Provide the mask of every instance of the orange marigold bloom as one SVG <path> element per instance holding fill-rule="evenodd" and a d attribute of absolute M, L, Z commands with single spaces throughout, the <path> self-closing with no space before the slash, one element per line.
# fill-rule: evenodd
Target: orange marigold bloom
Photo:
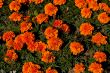
<path fill-rule="evenodd" d="M 19 3 L 28 3 L 30 1 L 26 0 L 14 0 L 17 1 Z"/>
<path fill-rule="evenodd" d="M 62 5 L 66 3 L 66 0 L 53 0 L 53 4 L 56 5 Z"/>
<path fill-rule="evenodd" d="M 22 68 L 22 72 L 25 73 L 42 73 L 42 71 L 40 71 L 40 67 L 41 68 L 38 64 L 35 64 L 31 62 L 25 62 Z"/>
<path fill-rule="evenodd" d="M 32 29 L 32 23 L 24 21 L 20 24 L 20 28 L 21 32 L 25 32 Z"/>
<path fill-rule="evenodd" d="M 13 47 L 14 41 L 15 40 L 11 39 L 7 41 L 6 44 L 7 48 L 9 48 L 9 49 Z"/>
<path fill-rule="evenodd" d="M 105 3 L 99 3 L 99 8 L 107 12 L 108 12 L 109 8 L 109 6 Z"/>
<path fill-rule="evenodd" d="M 61 28 L 63 21 L 59 19 L 57 20 L 55 20 L 53 24 L 53 26 L 57 28 Z"/>
<path fill-rule="evenodd" d="M 34 41 L 30 42 L 28 45 L 27 43 L 27 48 L 31 53 L 32 51 L 32 53 L 36 51 L 36 45 Z"/>
<path fill-rule="evenodd" d="M 13 1 L 9 4 L 9 8 L 12 12 L 13 10 L 18 12 L 20 10 L 21 4 L 15 1 Z"/>
<path fill-rule="evenodd" d="M 2 39 L 3 37 L 3 41 L 9 41 L 9 40 L 14 38 L 15 36 L 14 32 L 12 31 L 8 31 L 4 33 Z"/>
<path fill-rule="evenodd" d="M 88 4 L 91 3 L 97 2 L 97 0 L 86 0 L 86 1 Z"/>
<path fill-rule="evenodd" d="M 49 67 L 46 69 L 46 73 L 58 73 L 58 71 L 57 70 L 52 68 L 53 67 Z"/>
<path fill-rule="evenodd" d="M 70 31 L 70 29 L 68 25 L 66 24 L 62 24 L 61 29 L 62 30 L 67 33 L 71 32 Z"/>
<path fill-rule="evenodd" d="M 36 16 L 36 22 L 37 20 L 38 24 L 42 24 L 43 22 L 47 22 L 48 20 L 48 15 L 41 13 L 40 14 Z"/>
<path fill-rule="evenodd" d="M 10 20 L 15 21 L 20 21 L 21 20 L 22 14 L 16 13 L 18 12 L 13 12 L 9 17 Z"/>
<path fill-rule="evenodd" d="M 46 51 L 47 46 L 44 42 L 40 41 L 39 42 L 35 42 L 36 47 L 36 51 L 42 52 Z"/>
<path fill-rule="evenodd" d="M 59 51 L 61 46 L 62 46 L 63 41 L 59 38 L 52 38 L 47 40 L 48 48 L 48 49 L 52 50 Z"/>
<path fill-rule="evenodd" d="M 47 3 L 49 4 L 46 4 L 44 8 L 45 12 L 45 14 L 50 15 L 48 16 L 56 15 L 56 14 L 58 10 L 58 8 L 54 5 L 51 3 Z"/>
<path fill-rule="evenodd" d="M 45 0 L 34 0 L 35 4 L 39 4 L 43 2 Z"/>
<path fill-rule="evenodd" d="M 102 45 L 107 44 L 107 40 L 106 42 L 107 36 L 104 36 L 99 32 L 97 33 L 93 36 L 92 37 L 92 41 L 91 39 L 92 42 L 97 44 L 99 47 L 102 43 Z"/>
<path fill-rule="evenodd" d="M 81 63 L 77 64 L 75 64 L 75 67 L 73 69 L 74 73 L 83 73 L 85 69 L 84 65 Z"/>
<path fill-rule="evenodd" d="M 3 4 L 3 0 L 0 0 L 0 8 L 2 8 Z"/>
<path fill-rule="evenodd" d="M 91 35 L 93 30 L 94 30 L 94 27 L 89 23 L 83 23 L 81 24 L 79 29 L 81 34 L 85 36 L 90 35 Z"/>
<path fill-rule="evenodd" d="M 42 61 L 46 63 L 50 63 L 55 61 L 55 57 L 53 56 L 52 52 L 46 51 L 44 52 L 43 52 L 41 60 Z"/>
<path fill-rule="evenodd" d="M 93 63 L 89 65 L 89 69 L 87 69 L 91 72 L 96 73 L 103 73 L 103 69 L 101 64 L 94 62 Z"/>
<path fill-rule="evenodd" d="M 7 62 L 16 61 L 18 57 L 18 56 L 12 48 L 11 50 L 7 50 L 7 52 L 6 52 L 4 60 Z"/>
<path fill-rule="evenodd" d="M 48 26 L 44 32 L 45 37 L 46 35 L 46 39 L 55 38 L 57 38 L 58 34 L 58 30 L 54 28 L 49 26 L 49 28 Z"/>
<path fill-rule="evenodd" d="M 92 2 L 94 3 L 90 3 L 88 4 L 90 9 L 93 9 L 91 10 L 95 11 L 99 10 L 99 6 L 97 2 Z"/>
<path fill-rule="evenodd" d="M 109 22 L 110 20 L 110 18 L 106 12 L 104 12 L 98 15 L 98 19 L 100 23 L 105 24 Z"/>
<path fill-rule="evenodd" d="M 96 61 L 101 62 L 99 63 L 106 61 L 106 57 L 107 58 L 105 53 L 103 52 L 98 51 L 96 52 L 95 52 L 94 56 L 92 57 L 94 57 Z"/>
<path fill-rule="evenodd" d="M 83 51 L 84 51 L 83 45 L 82 45 L 78 42 L 71 42 L 70 45 L 70 51 L 74 54 L 72 55 L 76 55 Z"/>
<path fill-rule="evenodd" d="M 85 18 L 90 18 L 92 13 L 93 12 L 89 9 L 91 8 L 84 8 L 82 9 L 81 10 L 81 16 Z"/>
<path fill-rule="evenodd" d="M 85 0 L 75 0 L 75 6 L 77 6 L 79 8 L 84 8 L 88 5 L 87 4 Z"/>

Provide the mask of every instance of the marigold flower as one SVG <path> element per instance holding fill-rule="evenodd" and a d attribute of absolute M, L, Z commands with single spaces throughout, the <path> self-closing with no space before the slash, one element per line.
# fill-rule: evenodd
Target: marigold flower
<path fill-rule="evenodd" d="M 11 39 L 7 41 L 6 44 L 7 48 L 9 48 L 9 49 L 13 47 L 14 41 L 15 40 Z"/>
<path fill-rule="evenodd" d="M 82 9 L 81 10 L 81 16 L 85 18 L 90 18 L 92 13 L 93 12 L 89 9 L 91 8 L 84 8 Z"/>
<path fill-rule="evenodd" d="M 61 46 L 62 46 L 63 41 L 59 38 L 50 38 L 52 39 L 48 39 L 47 42 L 48 46 L 47 44 L 48 48 L 48 49 L 52 50 L 59 51 Z"/>
<path fill-rule="evenodd" d="M 106 12 L 104 12 L 98 15 L 98 19 L 100 23 L 105 24 L 109 22 L 110 20 L 110 18 Z"/>
<path fill-rule="evenodd" d="M 21 32 L 25 32 L 32 29 L 32 23 L 24 21 L 20 24 L 20 28 Z"/>
<path fill-rule="evenodd" d="M 58 10 L 58 8 L 54 5 L 51 3 L 47 3 L 49 4 L 46 4 L 44 8 L 45 12 L 45 14 L 49 15 L 50 16 L 56 15 L 56 14 Z"/>
<path fill-rule="evenodd" d="M 101 64 L 94 62 L 89 65 L 89 69 L 87 69 L 91 72 L 96 73 L 103 73 L 103 69 Z"/>
<path fill-rule="evenodd" d="M 77 6 L 79 8 L 84 8 L 88 5 L 87 4 L 85 0 L 75 0 L 75 6 Z"/>
<path fill-rule="evenodd" d="M 9 40 L 14 38 L 15 36 L 14 32 L 12 31 L 8 31 L 4 33 L 2 39 L 3 37 L 3 41 L 9 41 Z"/>
<path fill-rule="evenodd" d="M 34 0 L 35 4 L 39 4 L 43 2 L 45 0 Z"/>
<path fill-rule="evenodd" d="M 91 10 L 95 11 L 99 10 L 99 6 L 97 2 L 93 2 L 88 4 L 90 9 L 93 9 Z"/>
<path fill-rule="evenodd" d="M 21 4 L 15 1 L 13 1 L 9 4 L 9 8 L 12 12 L 13 10 L 18 12 L 20 10 Z"/>
<path fill-rule="evenodd" d="M 58 34 L 58 30 L 54 28 L 49 26 L 49 28 L 48 26 L 44 32 L 45 37 L 46 35 L 46 39 L 55 38 L 57 38 Z"/>
<path fill-rule="evenodd" d="M 0 0 L 0 8 L 2 8 L 3 4 L 3 0 Z"/>
<path fill-rule="evenodd" d="M 53 4 L 56 5 L 62 5 L 66 3 L 66 0 L 53 0 Z"/>
<path fill-rule="evenodd" d="M 42 61 L 46 63 L 50 63 L 55 61 L 55 57 L 53 56 L 52 52 L 46 51 L 44 52 L 43 52 L 41 60 Z"/>
<path fill-rule="evenodd" d="M 84 51 L 83 45 L 82 45 L 78 42 L 71 42 L 70 45 L 70 51 L 74 54 L 72 55 L 76 55 L 83 51 Z"/>
<path fill-rule="evenodd" d="M 97 2 L 97 0 L 86 0 L 86 1 L 88 4 L 91 3 Z"/>
<path fill-rule="evenodd" d="M 17 1 L 19 3 L 25 3 L 23 4 L 28 3 L 28 0 L 14 0 Z"/>
<path fill-rule="evenodd" d="M 55 20 L 53 24 L 53 26 L 57 28 L 61 28 L 63 21 L 59 19 L 57 20 Z"/>
<path fill-rule="evenodd" d="M 25 73 L 42 73 L 42 71 L 40 71 L 40 68 L 42 68 L 38 65 L 31 62 L 25 62 L 22 68 L 22 72 Z"/>
<path fill-rule="evenodd" d="M 27 48 L 31 53 L 32 51 L 32 53 L 36 51 L 36 45 L 34 41 L 30 42 L 28 45 L 27 43 Z"/>
<path fill-rule="evenodd" d="M 94 30 L 94 27 L 89 23 L 83 23 L 81 24 L 79 29 L 81 34 L 85 36 L 90 35 L 91 35 L 93 30 Z"/>
<path fill-rule="evenodd" d="M 67 33 L 71 32 L 70 31 L 70 29 L 68 25 L 66 24 L 62 24 L 61 29 L 62 30 Z"/>
<path fill-rule="evenodd" d="M 109 8 L 109 6 L 105 3 L 99 3 L 99 8 L 107 12 L 108 12 Z"/>
<path fill-rule="evenodd" d="M 15 21 L 20 21 L 21 20 L 22 14 L 16 13 L 18 12 L 13 12 L 9 17 L 10 20 Z"/>
<path fill-rule="evenodd" d="M 5 61 L 10 63 L 12 61 L 16 61 L 18 57 L 18 56 L 12 48 L 11 50 L 7 50 L 6 54 L 5 55 L 4 61 L 5 59 Z"/>
<path fill-rule="evenodd" d="M 94 43 L 95 43 L 99 46 L 102 44 L 103 45 L 107 44 L 107 40 L 106 42 L 107 36 L 104 36 L 99 32 L 97 33 L 93 36 L 92 35 L 92 40 L 90 40 Z"/>
<path fill-rule="evenodd" d="M 105 53 L 103 52 L 98 51 L 96 52 L 95 52 L 94 56 L 92 57 L 94 57 L 96 61 L 101 62 L 99 63 L 106 61 L 106 57 L 107 58 Z"/>
<path fill-rule="evenodd" d="M 38 24 L 42 24 L 43 22 L 47 22 L 48 20 L 48 15 L 41 13 L 40 14 L 36 16 L 36 22 L 37 20 Z"/>
<path fill-rule="evenodd" d="M 52 68 L 53 67 L 49 67 L 46 69 L 46 73 L 58 73 L 58 71 L 57 70 Z"/>
<path fill-rule="evenodd" d="M 81 63 L 77 64 L 75 64 L 75 67 L 73 69 L 74 73 L 83 73 L 85 69 L 84 65 Z"/>

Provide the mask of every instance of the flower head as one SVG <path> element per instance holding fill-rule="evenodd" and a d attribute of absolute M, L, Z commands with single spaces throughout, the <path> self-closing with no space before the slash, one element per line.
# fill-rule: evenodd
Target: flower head
<path fill-rule="evenodd" d="M 52 68 L 53 67 L 49 67 L 46 69 L 46 73 L 58 73 L 58 71 L 57 70 Z"/>
<path fill-rule="evenodd" d="M 35 4 L 39 4 L 43 2 L 45 0 L 34 0 Z"/>
<path fill-rule="evenodd" d="M 62 5 L 66 3 L 66 0 L 53 0 L 53 3 L 56 5 Z"/>
<path fill-rule="evenodd" d="M 3 4 L 3 0 L 0 0 L 0 8 L 2 8 Z"/>
<path fill-rule="evenodd" d="M 91 8 L 84 8 L 82 9 L 81 10 L 81 16 L 85 18 L 90 18 L 92 13 L 93 12 L 89 9 Z"/>
<path fill-rule="evenodd" d="M 70 27 L 66 24 L 62 24 L 61 29 L 62 30 L 66 33 L 69 33 L 70 31 Z"/>
<path fill-rule="evenodd" d="M 84 8 L 88 5 L 87 4 L 85 0 L 75 0 L 75 6 L 77 6 L 79 8 Z"/>
<path fill-rule="evenodd" d="M 53 24 L 53 26 L 57 28 L 61 28 L 63 21 L 59 19 L 57 20 L 55 20 Z"/>

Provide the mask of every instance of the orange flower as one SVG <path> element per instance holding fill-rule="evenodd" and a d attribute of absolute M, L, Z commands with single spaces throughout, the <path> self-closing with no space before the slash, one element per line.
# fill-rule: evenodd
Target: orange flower
<path fill-rule="evenodd" d="M 83 73 L 85 69 L 84 65 L 81 63 L 77 64 L 75 64 L 75 67 L 73 69 L 74 73 Z"/>
<path fill-rule="evenodd" d="M 94 56 L 93 56 L 96 60 L 97 61 L 101 63 L 102 62 L 106 61 L 106 57 L 107 58 L 105 53 L 104 52 L 100 52 L 99 51 L 95 52 Z"/>
<path fill-rule="evenodd" d="M 49 27 L 51 26 L 47 27 L 44 33 L 44 34 L 46 37 L 46 39 L 55 38 L 57 38 L 58 34 L 58 30 L 53 28 L 54 27 Z"/>
<path fill-rule="evenodd" d="M 4 61 L 5 59 L 5 61 L 10 63 L 12 61 L 16 61 L 18 57 L 18 56 L 13 49 L 11 50 L 7 50 L 7 51 L 5 55 Z"/>
<path fill-rule="evenodd" d="M 43 2 L 45 0 L 34 0 L 35 4 L 39 4 Z"/>
<path fill-rule="evenodd" d="M 53 24 L 53 26 L 57 28 L 58 27 L 59 29 L 62 25 L 63 21 L 59 19 L 57 20 L 55 20 Z"/>
<path fill-rule="evenodd" d="M 27 0 L 14 0 L 17 1 L 19 3 L 27 3 L 29 1 Z"/>
<path fill-rule="evenodd" d="M 12 48 L 14 43 L 13 39 L 11 39 L 7 41 L 6 44 L 6 45 L 8 49 Z"/>
<path fill-rule="evenodd" d="M 55 57 L 53 56 L 52 52 L 46 51 L 44 52 L 43 52 L 41 60 L 42 61 L 46 63 L 50 63 L 55 61 Z"/>
<path fill-rule="evenodd" d="M 71 42 L 70 45 L 70 51 L 74 54 L 72 55 L 76 55 L 83 51 L 84 51 L 83 45 L 82 45 L 78 42 Z"/>
<path fill-rule="evenodd" d="M 52 68 L 53 67 L 49 67 L 46 69 L 46 73 L 58 73 L 58 71 L 57 70 Z"/>
<path fill-rule="evenodd" d="M 31 53 L 32 51 L 32 53 L 36 51 L 36 46 L 35 42 L 31 41 L 33 42 L 30 42 L 28 45 L 27 43 L 27 48 Z"/>
<path fill-rule="evenodd" d="M 24 21 L 20 24 L 20 28 L 21 32 L 25 32 L 32 29 L 32 23 Z"/>
<path fill-rule="evenodd" d="M 70 31 L 70 29 L 68 25 L 66 24 L 62 24 L 61 28 L 64 32 L 69 33 Z"/>
<path fill-rule="evenodd" d="M 96 73 L 103 73 L 103 69 L 101 64 L 94 62 L 93 63 L 89 65 L 89 69 L 87 69 L 91 72 Z"/>
<path fill-rule="evenodd" d="M 40 41 L 39 42 L 35 42 L 36 46 L 36 51 L 43 52 L 46 50 L 47 46 L 44 42 Z"/>
<path fill-rule="evenodd" d="M 3 0 L 0 0 L 0 8 L 2 8 L 3 4 Z"/>
<path fill-rule="evenodd" d="M 25 62 L 22 68 L 22 72 L 25 73 L 42 73 L 42 71 L 40 71 L 40 68 L 42 68 L 38 65 L 31 62 Z"/>
<path fill-rule="evenodd" d="M 61 46 L 62 46 L 63 41 L 59 38 L 52 38 L 47 40 L 48 48 L 48 49 L 52 50 L 59 51 Z"/>
<path fill-rule="evenodd" d="M 47 22 L 48 20 L 48 15 L 41 13 L 40 14 L 36 16 L 36 22 L 37 20 L 38 24 L 42 24 L 43 22 Z"/>
<path fill-rule="evenodd" d="M 56 15 L 56 14 L 58 10 L 58 8 L 51 3 L 47 3 L 49 4 L 46 4 L 44 8 L 45 12 L 45 14 L 50 15 L 48 16 Z"/>
<path fill-rule="evenodd" d="M 107 36 L 104 36 L 99 32 L 97 33 L 93 36 L 92 37 L 92 41 L 91 39 L 92 42 L 97 44 L 99 47 L 102 43 L 102 45 L 107 44 L 107 40 L 106 42 Z"/>
<path fill-rule="evenodd" d="M 89 23 L 83 23 L 81 24 L 79 29 L 81 34 L 85 36 L 90 35 L 91 35 L 93 30 L 94 30 L 94 27 Z"/>
<path fill-rule="evenodd" d="M 99 10 L 99 6 L 97 2 L 93 2 L 88 4 L 90 9 L 93 9 L 91 10 L 95 11 Z"/>
<path fill-rule="evenodd" d="M 13 12 L 9 17 L 10 20 L 15 21 L 20 21 L 21 20 L 22 14 L 16 13 L 18 12 Z"/>
<path fill-rule="evenodd" d="M 97 2 L 97 0 L 86 0 L 86 1 L 88 4 L 91 3 Z"/>
<path fill-rule="evenodd" d="M 24 43 L 22 39 L 22 35 L 18 35 L 15 39 L 13 44 L 13 48 L 16 50 L 21 50 L 23 47 Z"/>
<path fill-rule="evenodd" d="M 85 0 L 75 0 L 75 6 L 77 6 L 79 8 L 84 8 L 88 5 L 87 4 Z"/>
<path fill-rule="evenodd" d="M 17 1 L 13 1 L 9 4 L 9 8 L 12 12 L 13 10 L 18 12 L 19 11 L 21 6 L 20 3 L 16 2 Z"/>
<path fill-rule="evenodd" d="M 28 21 L 30 18 L 30 16 L 25 16 L 23 17 L 24 21 Z"/>
<path fill-rule="evenodd" d="M 90 18 L 92 13 L 90 9 L 91 8 L 85 8 L 81 9 L 81 16 L 85 18 Z"/>
<path fill-rule="evenodd" d="M 66 3 L 66 0 L 53 0 L 54 5 L 62 5 Z"/>
<path fill-rule="evenodd" d="M 4 33 L 3 36 L 3 41 L 9 41 L 9 40 L 14 38 L 15 36 L 15 35 L 13 31 L 8 31 Z"/>
<path fill-rule="evenodd" d="M 109 22 L 110 20 L 110 18 L 106 12 L 104 12 L 98 15 L 98 19 L 100 23 L 105 24 Z"/>
<path fill-rule="evenodd" d="M 107 12 L 109 11 L 109 6 L 105 3 L 99 3 L 99 5 L 100 9 L 101 9 Z"/>

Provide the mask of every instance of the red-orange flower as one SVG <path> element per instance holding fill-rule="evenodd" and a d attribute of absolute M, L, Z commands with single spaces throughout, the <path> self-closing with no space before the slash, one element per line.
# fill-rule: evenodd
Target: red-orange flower
<path fill-rule="evenodd" d="M 82 23 L 80 26 L 79 31 L 80 29 L 80 34 L 85 35 L 83 36 L 91 35 L 93 30 L 94 30 L 94 27 L 89 23 Z"/>
<path fill-rule="evenodd" d="M 32 23 L 24 21 L 20 24 L 20 28 L 21 32 L 25 32 L 32 29 Z"/>
<path fill-rule="evenodd" d="M 41 60 L 42 61 L 46 63 L 50 63 L 55 61 L 55 57 L 53 56 L 52 52 L 46 51 L 44 52 L 43 52 Z"/>
<path fill-rule="evenodd" d="M 97 44 L 99 47 L 102 43 L 102 45 L 107 44 L 107 40 L 106 42 L 107 36 L 104 36 L 99 32 L 97 33 L 93 36 L 92 37 L 92 41 L 91 39 L 92 42 Z"/>
<path fill-rule="evenodd" d="M 52 50 L 59 51 L 61 46 L 62 46 L 63 41 L 59 38 L 52 38 L 47 40 L 48 48 L 48 49 Z"/>
<path fill-rule="evenodd" d="M 73 69 L 74 73 L 83 73 L 85 69 L 84 65 L 81 63 L 77 64 L 75 64 L 75 67 Z"/>
<path fill-rule="evenodd" d="M 108 5 L 105 3 L 99 3 L 99 8 L 107 12 L 110 12 L 109 9 L 110 9 Z"/>
<path fill-rule="evenodd" d="M 67 33 L 71 32 L 70 31 L 70 27 L 66 24 L 62 24 L 61 29 L 62 30 Z"/>
<path fill-rule="evenodd" d="M 13 47 L 14 41 L 15 40 L 11 39 L 7 41 L 6 44 L 7 48 L 9 49 Z"/>
<path fill-rule="evenodd" d="M 106 12 L 104 12 L 98 15 L 98 19 L 100 23 L 105 24 L 109 22 L 110 20 L 110 18 Z"/>
<path fill-rule="evenodd" d="M 21 6 L 21 4 L 15 1 L 13 1 L 9 4 L 9 8 L 11 11 L 15 10 L 13 11 L 19 11 Z"/>
<path fill-rule="evenodd" d="M 32 53 L 36 51 L 36 45 L 34 41 L 31 41 L 31 42 L 27 44 L 27 48 L 31 53 L 32 51 Z"/>
<path fill-rule="evenodd" d="M 36 16 L 36 20 L 38 24 L 42 24 L 43 22 L 47 22 L 48 20 L 48 15 L 41 13 Z"/>
<path fill-rule="evenodd" d="M 87 69 L 91 72 L 96 73 L 103 73 L 103 69 L 101 64 L 94 62 L 89 65 L 89 69 Z"/>
<path fill-rule="evenodd" d="M 15 36 L 15 35 L 13 31 L 8 31 L 4 33 L 3 36 L 3 41 L 9 41 L 9 40 L 14 38 Z"/>
<path fill-rule="evenodd" d="M 22 14 L 16 13 L 18 12 L 13 12 L 9 17 L 10 20 L 15 21 L 20 21 L 21 20 Z"/>
<path fill-rule="evenodd" d="M 3 0 L 0 0 L 0 8 L 2 8 L 3 4 Z"/>
<path fill-rule="evenodd" d="M 43 2 L 45 0 L 34 0 L 35 4 L 39 4 Z"/>
<path fill-rule="evenodd" d="M 89 9 L 91 8 L 84 8 L 82 9 L 81 10 L 81 16 L 85 18 L 90 18 L 92 13 L 93 12 Z"/>
<path fill-rule="evenodd" d="M 91 10 L 95 11 L 99 10 L 99 6 L 97 2 L 93 2 L 88 4 L 90 9 L 93 9 Z"/>
<path fill-rule="evenodd" d="M 48 39 L 53 38 L 57 38 L 58 34 L 58 30 L 54 28 L 49 26 L 50 27 L 47 27 L 44 33 L 44 34 L 47 40 Z"/>
<path fill-rule="evenodd" d="M 56 5 L 62 5 L 66 3 L 66 0 L 53 0 L 53 3 Z"/>
<path fill-rule="evenodd" d="M 82 45 L 78 42 L 71 42 L 70 45 L 70 51 L 74 54 L 72 55 L 76 55 L 82 52 L 83 51 L 84 51 L 83 45 Z"/>
<path fill-rule="evenodd" d="M 25 62 L 22 68 L 22 72 L 25 73 L 42 73 L 42 71 L 40 71 L 40 67 L 41 68 L 38 64 L 35 64 L 31 62 Z"/>
<path fill-rule="evenodd" d="M 53 26 L 57 28 L 61 28 L 63 21 L 59 19 L 57 20 L 55 20 L 53 24 Z"/>
<path fill-rule="evenodd" d="M 27 3 L 29 1 L 27 0 L 14 0 L 17 1 L 19 3 Z"/>
<path fill-rule="evenodd" d="M 5 59 L 5 61 L 10 63 L 12 61 L 16 61 L 18 57 L 18 56 L 14 50 L 13 49 L 11 50 L 7 50 L 6 54 L 5 55 L 4 61 Z"/>
<path fill-rule="evenodd" d="M 105 53 L 103 52 L 98 51 L 96 52 L 95 52 L 94 56 L 92 57 L 94 57 L 96 61 L 101 62 L 99 63 L 106 61 L 106 57 L 107 58 Z"/>
<path fill-rule="evenodd" d="M 51 3 L 47 3 L 49 4 L 46 4 L 44 8 L 45 12 L 45 14 L 49 15 L 50 16 L 56 15 L 56 14 L 58 10 L 58 8 L 54 5 Z"/>
<path fill-rule="evenodd" d="M 57 73 L 59 72 L 55 69 L 51 67 L 49 67 L 46 69 L 46 73 Z"/>
<path fill-rule="evenodd" d="M 77 6 L 79 8 L 84 8 L 88 5 L 87 4 L 85 0 L 75 0 L 75 6 Z"/>

